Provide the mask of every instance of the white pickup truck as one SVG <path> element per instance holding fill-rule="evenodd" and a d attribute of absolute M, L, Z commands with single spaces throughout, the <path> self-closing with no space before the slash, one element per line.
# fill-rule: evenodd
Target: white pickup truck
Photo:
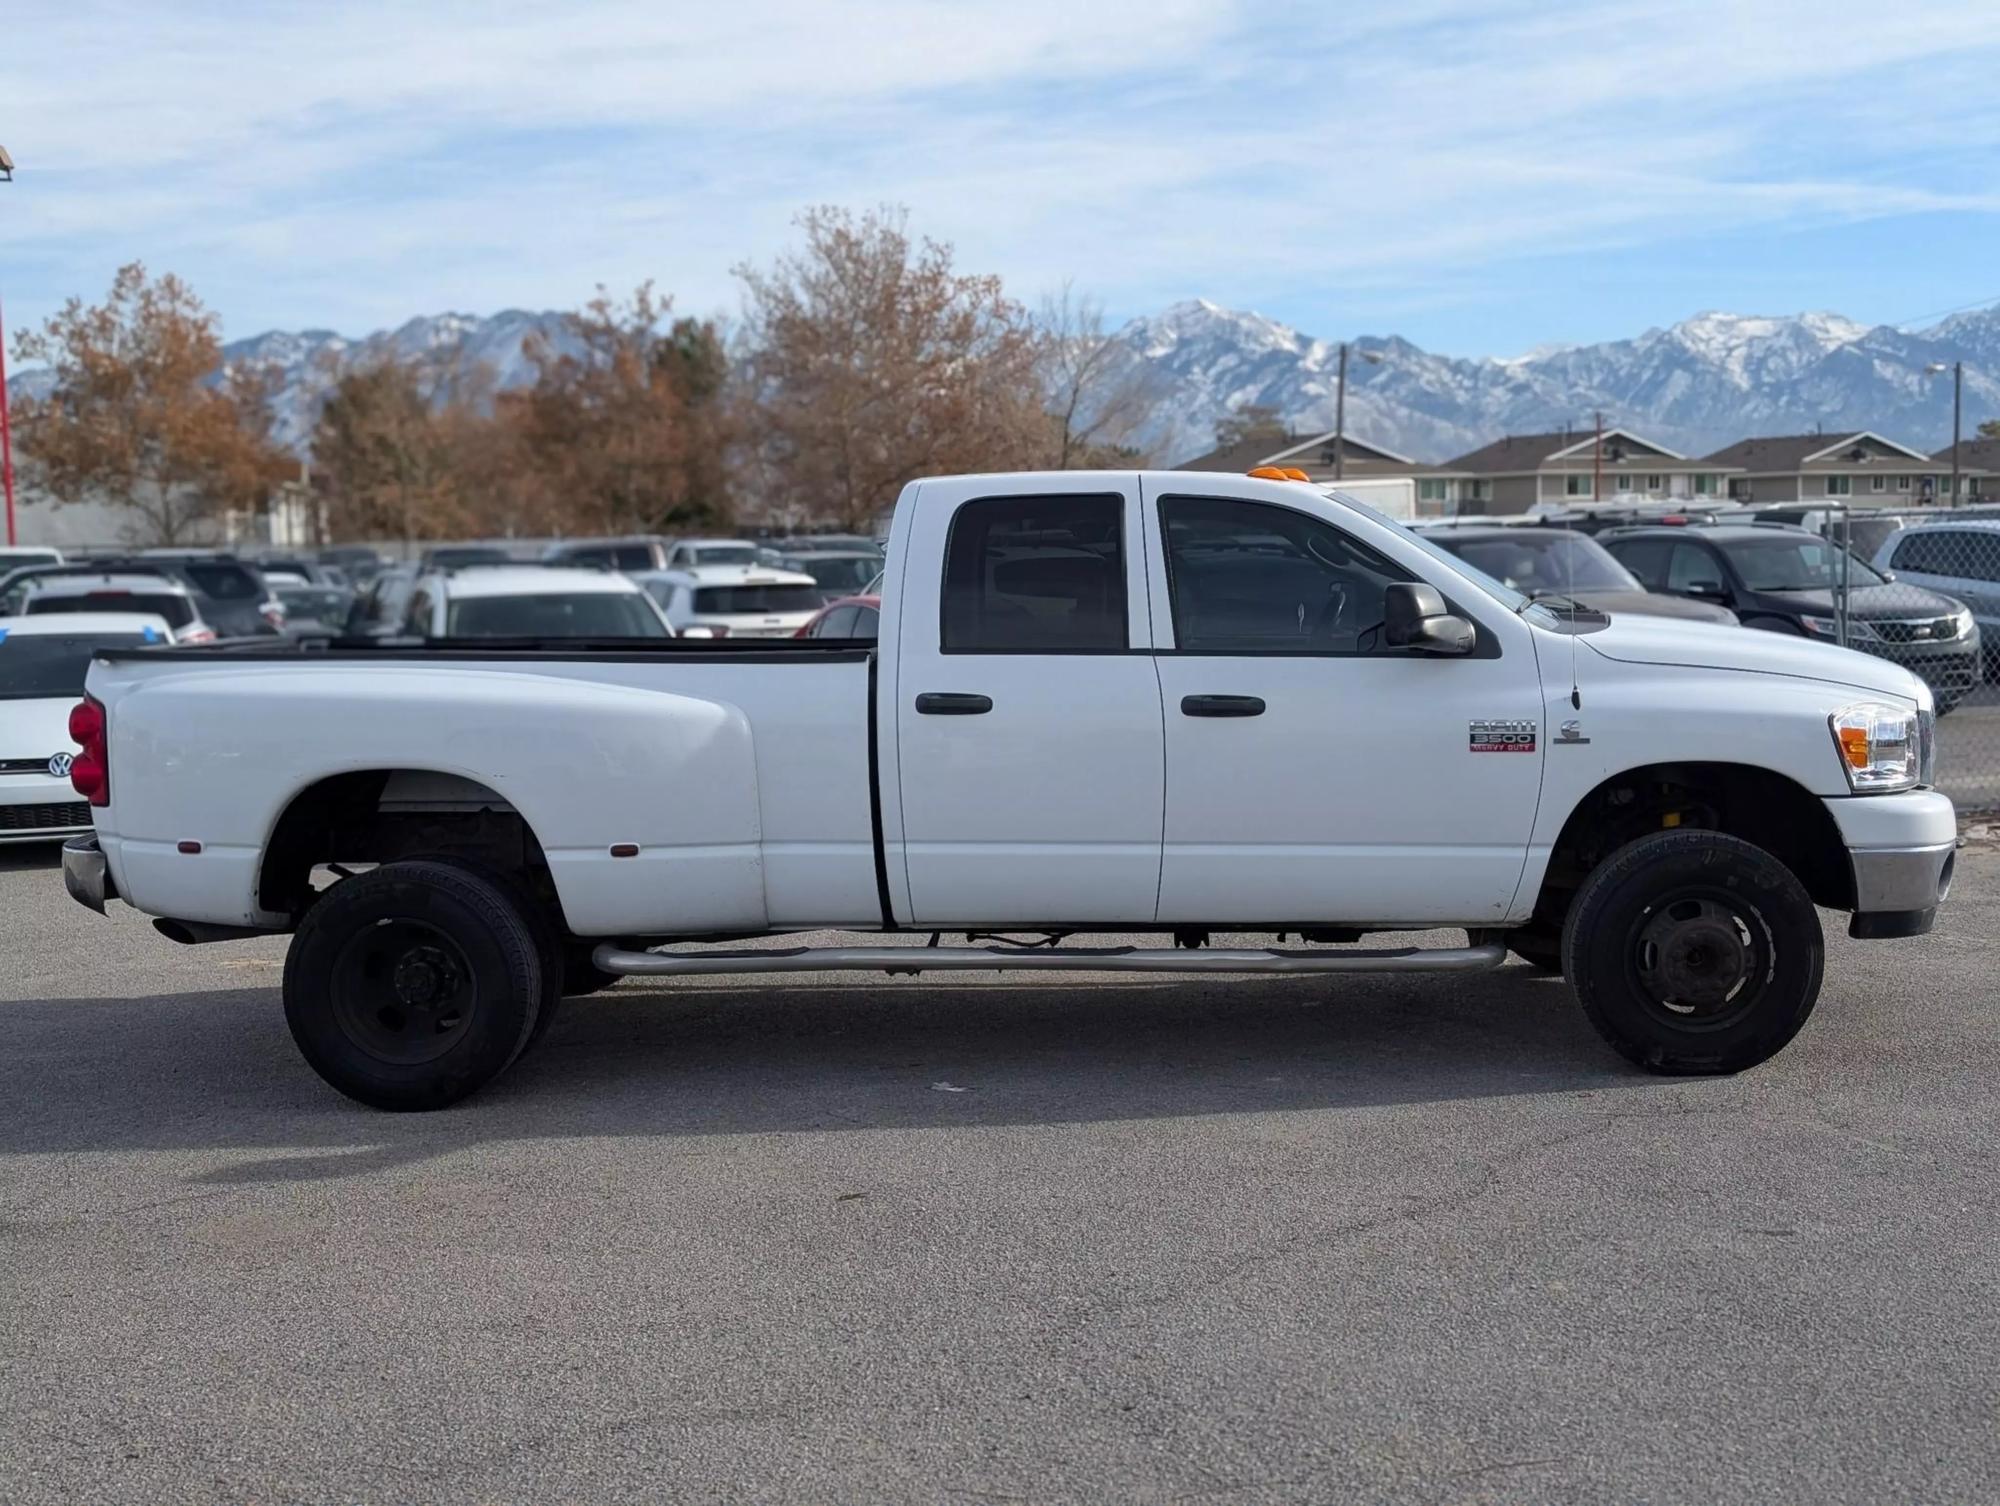
<path fill-rule="evenodd" d="M 1852 936 L 1926 933 L 1952 877 L 1955 812 L 1932 786 L 1932 696 L 1918 679 L 1881 659 L 1773 634 L 1529 602 L 1358 501 L 1300 483 L 1198 473 L 1060 473 L 939 478 L 906 487 L 893 520 L 878 641 L 452 641 L 101 652 L 73 721 L 77 788 L 93 802 L 95 831 L 64 853 L 69 890 L 95 909 L 122 898 L 178 942 L 294 932 L 283 985 L 288 1021 L 308 1061 L 338 1090 L 382 1108 L 436 1108 L 479 1088 L 539 1037 L 562 998 L 626 976 L 833 970 L 1480 971 L 1516 955 L 1570 978 L 1590 1019 L 1619 1053 L 1653 1071 L 1728 1072 L 1763 1061 L 1800 1029 L 1822 986 L 1820 906 L 1850 913 Z M 744 938 L 821 930 L 931 933 L 931 944 L 731 949 Z M 1464 946 L 1357 948 L 1363 934 L 1451 927 L 1468 932 Z M 1153 933 L 1153 946 L 1073 946 L 1093 933 Z M 1209 945 L 1223 932 L 1269 935 L 1270 947 Z"/>

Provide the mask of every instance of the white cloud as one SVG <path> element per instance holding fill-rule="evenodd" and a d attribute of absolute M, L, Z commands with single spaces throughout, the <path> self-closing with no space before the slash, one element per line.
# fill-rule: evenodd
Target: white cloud
<path fill-rule="evenodd" d="M 1001 270 L 1024 296 L 1069 276 L 1124 308 L 1197 291 L 1232 301 L 1282 300 L 1319 283 L 1374 290 L 1388 308 L 1434 302 L 1504 258 L 1650 242 L 1694 242 L 1722 227 L 1777 229 L 1951 210 L 2000 215 L 2000 184 L 1978 167 L 2000 143 L 2000 107 L 1985 102 L 2000 53 L 2000 9 L 1985 1 L 1907 0 L 1892 16 L 1852 0 L 1613 0 L 1564 5 L 1470 0 L 1266 5 L 1209 0 L 741 0 L 727 7 L 612 0 L 570 4 L 117 5 L 17 3 L 0 72 L 6 142 L 24 167 L 0 201 L 0 249 L 16 319 L 101 286 L 111 266 L 134 255 L 183 272 L 241 334 L 261 323 L 375 324 L 443 307 L 574 304 L 593 286 L 654 276 L 698 310 L 728 304 L 730 263 L 770 255 L 801 204 L 908 202 L 916 228 L 956 241 L 968 264 Z"/>

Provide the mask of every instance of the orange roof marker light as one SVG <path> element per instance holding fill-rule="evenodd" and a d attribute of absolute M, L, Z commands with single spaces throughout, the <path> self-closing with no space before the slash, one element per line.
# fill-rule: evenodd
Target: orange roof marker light
<path fill-rule="evenodd" d="M 1292 467 L 1282 468 L 1285 479 L 1301 482 L 1310 482 L 1311 478 L 1304 469 Z"/>
<path fill-rule="evenodd" d="M 1250 478 L 1276 480 L 1288 480 L 1293 478 L 1283 469 L 1273 466 L 1259 466 L 1248 470 L 1247 474 Z"/>

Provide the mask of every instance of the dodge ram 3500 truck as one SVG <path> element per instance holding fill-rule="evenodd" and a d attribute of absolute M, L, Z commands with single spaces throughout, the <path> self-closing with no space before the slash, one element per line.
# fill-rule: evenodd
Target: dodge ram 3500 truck
<path fill-rule="evenodd" d="M 1952 876 L 1955 812 L 1932 785 L 1932 698 L 1919 679 L 1877 658 L 1774 634 L 1528 601 L 1356 500 L 1294 482 L 1190 472 L 957 476 L 911 483 L 894 513 L 878 640 L 395 641 L 100 652 L 73 720 L 76 786 L 93 802 L 95 831 L 65 851 L 66 885 L 91 907 L 122 898 L 179 942 L 293 932 L 282 992 L 290 1028 L 309 1063 L 338 1090 L 381 1108 L 436 1108 L 479 1088 L 538 1038 L 562 999 L 628 975 L 847 970 L 1480 971 L 1514 954 L 1569 981 L 1612 1048 L 1656 1072 L 1728 1072 L 1765 1060 L 1801 1028 L 1822 986 L 1821 907 L 1851 913 L 1851 935 L 1900 938 L 1927 932 Z M 932 933 L 930 945 L 730 949 L 733 940 L 823 930 Z M 1364 932 L 1466 930 L 1465 946 L 1356 948 Z M 1066 946 L 1093 933 L 1156 933 L 1158 946 Z M 1270 934 L 1270 947 L 1209 947 L 1216 932 Z"/>

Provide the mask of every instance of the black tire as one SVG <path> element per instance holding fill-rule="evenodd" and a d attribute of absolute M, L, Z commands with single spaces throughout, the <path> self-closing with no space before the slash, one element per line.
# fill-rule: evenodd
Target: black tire
<path fill-rule="evenodd" d="M 1506 932 L 1504 938 L 1510 951 L 1539 972 L 1559 977 L 1563 972 L 1562 939 L 1559 934 L 1531 926 Z"/>
<path fill-rule="evenodd" d="M 1817 912 L 1799 880 L 1771 854 L 1737 838 L 1701 829 L 1651 833 L 1615 851 L 1588 877 L 1572 905 L 1564 930 L 1563 964 L 1592 1024 L 1621 1056 L 1653 1072 L 1680 1074 L 1730 1074 L 1763 1063 L 1796 1035 L 1813 1009 L 1823 980 L 1824 940 Z"/>
<path fill-rule="evenodd" d="M 539 1044 L 559 1016 L 566 974 L 563 929 L 559 917 L 552 915 L 535 893 L 525 876 L 516 871 L 490 868 L 459 857 L 442 857 L 438 860 L 478 876 L 505 894 L 528 922 L 535 933 L 542 960 L 544 986 L 537 1017 L 524 1050 Z"/>
<path fill-rule="evenodd" d="M 449 862 L 417 860 L 392 863 L 342 881 L 323 894 L 301 921 L 286 960 L 283 988 L 287 1023 L 308 1064 L 333 1088 L 371 1107 L 399 1111 L 440 1109 L 469 1095 L 503 1072 L 527 1046 L 538 1020 L 547 983 L 538 929 L 505 888 L 486 875 Z"/>
<path fill-rule="evenodd" d="M 596 993 L 620 981 L 624 975 L 609 972 L 595 965 L 592 955 L 599 941 L 595 939 L 572 939 L 563 944 L 561 994 L 572 997 Z"/>

